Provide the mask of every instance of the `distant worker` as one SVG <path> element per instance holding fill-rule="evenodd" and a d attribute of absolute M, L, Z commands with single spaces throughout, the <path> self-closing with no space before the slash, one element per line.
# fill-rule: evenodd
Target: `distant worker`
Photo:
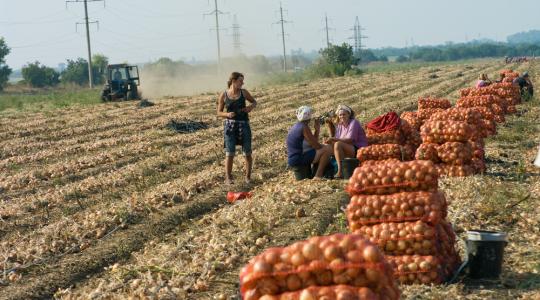
<path fill-rule="evenodd" d="M 487 74 L 483 73 L 480 76 L 478 81 L 477 82 L 475 87 L 478 88 L 484 87 L 489 85 L 493 83 L 491 81 L 488 77 Z"/>
<path fill-rule="evenodd" d="M 122 75 L 121 73 L 118 69 L 114 72 L 113 79 L 113 80 L 120 81 L 122 81 L 123 77 L 122 79 Z"/>
<path fill-rule="evenodd" d="M 288 165 L 294 168 L 311 170 L 311 164 L 319 164 L 315 173 L 314 178 L 318 179 L 322 178 L 326 167 L 328 165 L 331 152 L 330 146 L 319 143 L 320 123 L 318 119 L 314 119 L 314 132 L 311 131 L 309 124 L 313 116 L 313 109 L 308 106 L 301 106 L 296 111 L 296 117 L 298 122 L 289 129 L 286 141 L 288 158 Z"/>
<path fill-rule="evenodd" d="M 225 169 L 225 184 L 233 184 L 232 170 L 235 153 L 236 145 L 241 145 L 243 153 L 245 157 L 246 168 L 245 173 L 245 183 L 251 184 L 251 177 L 253 160 L 252 155 L 252 134 L 250 126 L 248 114 L 256 107 L 257 102 L 248 91 L 242 88 L 244 81 L 244 74 L 237 72 L 232 72 L 227 83 L 228 88 L 218 97 L 217 116 L 225 118 L 224 127 Z M 248 107 L 246 101 L 251 103 Z"/>
<path fill-rule="evenodd" d="M 512 83 L 520 87 L 521 94 L 525 101 L 532 97 L 534 92 L 532 83 L 529 77 L 529 76 L 528 72 L 524 72 L 521 76 L 515 78 Z"/>
<path fill-rule="evenodd" d="M 359 148 L 368 146 L 367 137 L 359 121 L 355 117 L 354 111 L 348 105 L 339 105 L 337 108 L 335 113 L 337 117 L 337 124 L 334 124 L 330 118 L 327 119 L 326 123 L 332 137 L 325 141 L 332 146 L 333 151 L 338 167 L 336 177 L 343 178 L 342 167 L 342 160 L 345 158 L 355 158 L 357 151 Z"/>

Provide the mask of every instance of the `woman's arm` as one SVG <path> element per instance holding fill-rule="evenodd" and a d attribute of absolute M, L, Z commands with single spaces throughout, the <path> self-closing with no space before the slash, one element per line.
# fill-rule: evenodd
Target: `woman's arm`
<path fill-rule="evenodd" d="M 217 115 L 218 117 L 227 118 L 232 118 L 236 115 L 235 114 L 234 112 L 230 112 L 228 113 L 223 111 L 224 109 L 224 100 L 225 96 L 224 92 L 219 96 L 218 100 L 217 111 Z"/>
<path fill-rule="evenodd" d="M 303 128 L 303 133 L 304 137 L 313 149 L 319 149 L 323 146 L 318 142 L 318 139 L 313 135 L 309 126 L 305 125 Z"/>
<path fill-rule="evenodd" d="M 334 124 L 330 118 L 327 118 L 326 122 L 325 122 L 327 126 L 327 128 L 329 131 L 331 137 L 334 137 L 335 135 L 335 133 L 336 129 Z"/>
<path fill-rule="evenodd" d="M 243 92 L 244 96 L 247 101 L 251 103 L 251 105 L 247 106 L 243 109 L 241 109 L 245 112 L 250 112 L 257 106 L 257 102 L 248 91 L 244 89 Z"/>

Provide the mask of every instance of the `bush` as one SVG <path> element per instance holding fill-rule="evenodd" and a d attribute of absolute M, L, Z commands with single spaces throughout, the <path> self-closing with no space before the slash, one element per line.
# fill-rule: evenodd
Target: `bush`
<path fill-rule="evenodd" d="M 407 62 L 409 60 L 407 56 L 401 55 L 396 58 L 396 62 L 400 63 L 403 62 Z"/>
<path fill-rule="evenodd" d="M 0 38 L 0 91 L 2 91 L 6 83 L 7 83 L 12 70 L 6 65 L 5 64 L 5 56 L 6 56 L 10 53 L 10 49 L 5 42 L 3 38 Z"/>
<path fill-rule="evenodd" d="M 357 68 L 351 68 L 353 69 L 346 70 L 344 74 L 346 76 L 356 76 L 361 75 L 365 72 L 361 69 Z"/>
<path fill-rule="evenodd" d="M 22 68 L 22 73 L 24 81 L 34 87 L 56 86 L 60 82 L 59 79 L 60 74 L 54 70 L 54 69 L 40 64 L 37 60 L 35 63 L 30 63 Z"/>
<path fill-rule="evenodd" d="M 67 60 L 67 66 L 65 70 L 61 74 L 61 81 L 65 83 L 71 82 L 79 85 L 83 85 L 88 84 L 89 80 L 88 75 L 88 61 L 82 58 L 78 58 L 77 60 Z M 103 80 L 98 66 L 93 66 L 93 76 L 94 84 L 102 84 Z"/>

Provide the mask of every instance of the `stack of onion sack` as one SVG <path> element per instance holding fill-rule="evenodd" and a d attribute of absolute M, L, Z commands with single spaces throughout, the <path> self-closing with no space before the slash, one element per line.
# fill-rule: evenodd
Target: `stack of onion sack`
<path fill-rule="evenodd" d="M 420 126 L 432 116 L 435 113 L 444 111 L 450 108 L 451 104 L 449 100 L 440 98 L 425 97 L 418 99 L 418 110 L 417 115 L 421 122 Z"/>
<path fill-rule="evenodd" d="M 500 97 L 504 101 L 507 108 L 507 113 L 513 113 L 513 110 L 515 110 L 515 105 L 520 104 L 521 102 L 521 96 L 519 86 L 514 85 L 511 83 L 494 83 L 488 86 L 477 89 L 478 88 L 468 88 L 460 90 L 461 97 L 472 96 L 479 96 L 492 95 Z"/>
<path fill-rule="evenodd" d="M 361 164 L 368 160 L 384 160 L 388 159 L 409 160 L 414 159 L 414 154 L 416 149 L 421 142 L 421 139 L 418 131 L 414 130 L 409 123 L 404 121 L 394 112 L 390 112 L 374 119 L 367 123 L 366 128 L 366 134 L 368 141 L 368 146 L 358 150 L 357 157 Z"/>
<path fill-rule="evenodd" d="M 392 270 L 379 249 L 375 245 L 359 235 L 351 234 L 337 234 L 323 237 L 313 237 L 305 241 L 298 242 L 283 248 L 270 248 L 254 258 L 240 271 L 240 288 L 243 300 L 260 299 L 319 299 L 317 295 L 331 294 L 336 296 L 327 299 L 341 299 L 338 295 L 352 295 L 356 297 L 347 299 L 399 299 L 399 291 Z M 311 295 L 315 298 L 301 298 L 302 295 Z M 360 298 L 367 294 L 372 298 Z"/>
<path fill-rule="evenodd" d="M 468 96 L 459 98 L 456 103 L 456 107 L 485 107 L 490 109 L 494 115 L 494 120 L 498 123 L 504 123 L 505 121 L 506 108 L 507 108 L 506 102 L 501 98 L 497 96 L 491 95 L 484 95 L 480 96 Z"/>
<path fill-rule="evenodd" d="M 510 69 L 504 69 L 500 71 L 501 76 L 503 73 L 505 76 L 503 80 L 503 83 L 512 83 L 515 78 L 519 77 L 519 73 L 514 71 Z"/>
<path fill-rule="evenodd" d="M 473 130 L 471 135 L 471 139 L 467 141 L 467 145 L 461 145 L 453 143 L 446 145 L 439 146 L 433 144 L 422 147 L 421 156 L 426 153 L 429 158 L 425 158 L 433 161 L 436 163 L 448 163 L 448 161 L 459 164 L 467 163 L 467 158 L 472 150 L 471 163 L 475 173 L 483 173 L 485 170 L 484 138 L 496 134 L 496 125 L 493 120 L 485 119 L 482 113 L 475 108 L 451 108 L 442 113 L 435 113 L 430 120 L 453 121 L 465 122 L 471 126 Z M 437 152 L 437 156 L 433 158 L 432 153 L 435 148 Z M 457 147 L 454 152 L 448 150 L 453 147 Z M 453 154 L 456 154 L 458 157 L 454 159 Z M 463 149 L 463 153 L 458 152 Z"/>
<path fill-rule="evenodd" d="M 447 204 L 444 194 L 437 190 L 438 174 L 435 166 L 431 161 L 418 160 L 409 162 L 400 162 L 390 161 L 358 167 L 349 181 L 347 189 L 352 198 L 346 211 L 350 231 L 361 234 L 379 246 L 394 267 L 394 275 L 403 283 L 442 283 L 451 276 L 461 261 L 455 250 L 455 236 L 450 226 L 445 220 L 447 213 Z M 409 257 L 414 257 L 419 262 L 424 262 L 421 268 L 407 267 L 405 271 L 403 265 L 409 262 Z M 403 279 L 406 274 L 407 280 Z"/>
<path fill-rule="evenodd" d="M 474 127 L 478 122 L 479 115 L 470 110 L 468 110 L 469 116 L 465 115 L 457 116 L 457 112 L 453 112 L 445 115 L 444 120 L 438 120 L 435 116 L 424 124 L 421 128 L 421 133 L 423 144 L 416 150 L 416 159 L 423 160 L 429 160 L 435 163 L 439 175 L 444 176 L 468 176 L 478 173 L 482 173 L 485 169 L 483 145 L 483 137 L 485 134 L 481 127 Z M 461 119 L 465 121 L 453 121 L 452 116 L 456 119 Z"/>

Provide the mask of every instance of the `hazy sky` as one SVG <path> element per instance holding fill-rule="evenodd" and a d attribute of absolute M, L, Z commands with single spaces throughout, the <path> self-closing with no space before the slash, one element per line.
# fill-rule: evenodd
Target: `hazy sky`
<path fill-rule="evenodd" d="M 366 46 L 372 48 L 392 46 L 439 44 L 448 41 L 460 42 L 478 38 L 489 38 L 503 41 L 508 34 L 540 28 L 540 0 L 509 1 L 505 0 L 446 0 L 380 0 L 374 1 L 352 0 L 282 0 L 286 20 L 292 21 L 285 26 L 287 50 L 301 48 L 305 51 L 317 50 L 325 45 L 324 14 L 328 14 L 331 41 L 335 43 L 349 42 L 356 15 L 366 30 L 362 33 L 369 37 L 365 42 Z M 141 63 L 167 56 L 173 59 L 215 59 L 217 55 L 216 34 L 211 30 L 215 25 L 215 17 L 202 15 L 214 10 L 214 0 L 107 0 L 104 7 L 103 2 L 89 2 L 90 20 L 99 21 L 99 30 L 95 24 L 91 25 L 92 53 L 101 53 L 109 57 L 111 62 L 122 62 Z M 87 57 L 84 25 L 75 26 L 75 22 L 83 22 L 84 12 L 83 3 L 67 3 L 57 0 L 0 0 L 0 34 L 12 49 L 11 53 L 7 58 L 8 65 L 15 69 L 36 60 L 53 67 L 69 58 Z M 232 31 L 233 16 L 237 14 L 243 52 L 248 55 L 260 54 L 269 55 L 281 53 L 282 47 L 279 24 L 272 24 L 279 20 L 279 0 L 217 0 L 219 9 L 228 14 L 220 15 L 220 24 L 226 31 L 221 32 L 222 57 L 233 54 Z"/>

